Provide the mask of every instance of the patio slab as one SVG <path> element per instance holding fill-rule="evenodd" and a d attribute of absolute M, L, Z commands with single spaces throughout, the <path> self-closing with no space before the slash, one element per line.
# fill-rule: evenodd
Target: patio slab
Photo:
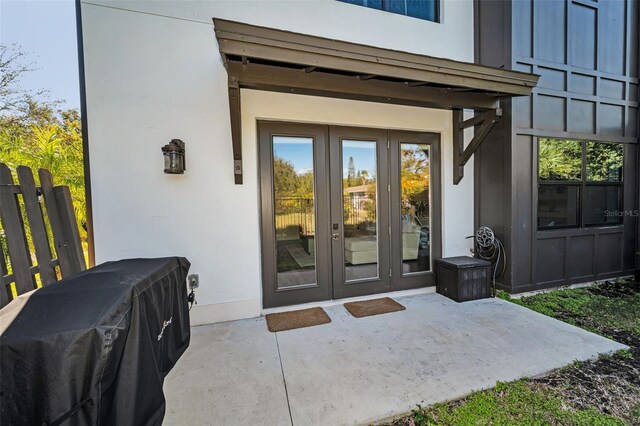
<path fill-rule="evenodd" d="M 476 390 L 494 386 L 496 382 L 541 375 L 577 360 L 584 360 L 624 348 L 621 344 L 500 299 L 489 299 L 459 304 L 437 294 L 426 294 L 396 299 L 406 307 L 405 311 L 357 319 L 353 317 L 340 305 L 324 308 L 332 319 L 331 324 L 270 334 L 263 318 L 197 327 L 193 328 L 191 346 L 166 379 L 167 414 L 165 420 L 166 425 L 214 424 L 219 425 L 254 425 L 361 424 L 407 412 L 419 403 L 426 404 L 458 398 Z"/>

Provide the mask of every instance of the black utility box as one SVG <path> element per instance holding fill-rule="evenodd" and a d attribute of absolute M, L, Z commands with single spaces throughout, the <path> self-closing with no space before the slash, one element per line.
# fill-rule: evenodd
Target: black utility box
<path fill-rule="evenodd" d="M 491 263 L 485 260 L 463 256 L 439 259 L 436 260 L 436 292 L 458 302 L 462 302 L 490 297 L 490 289 Z"/>

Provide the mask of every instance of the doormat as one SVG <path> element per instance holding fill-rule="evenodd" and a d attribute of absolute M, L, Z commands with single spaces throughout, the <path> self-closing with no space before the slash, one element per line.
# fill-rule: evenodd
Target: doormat
<path fill-rule="evenodd" d="M 363 301 L 345 303 L 344 306 L 354 317 L 358 318 L 382 314 L 405 310 L 407 308 L 390 298 L 386 297 L 386 298 L 375 299 Z"/>
<path fill-rule="evenodd" d="M 315 256 L 308 253 L 305 250 L 300 244 L 290 244 L 285 246 L 285 247 L 291 256 L 301 268 L 313 266 L 315 265 Z"/>
<path fill-rule="evenodd" d="M 268 330 L 272 332 L 277 332 L 326 324 L 331 322 L 330 318 L 321 307 L 306 309 L 280 313 L 267 314 L 266 318 Z"/>

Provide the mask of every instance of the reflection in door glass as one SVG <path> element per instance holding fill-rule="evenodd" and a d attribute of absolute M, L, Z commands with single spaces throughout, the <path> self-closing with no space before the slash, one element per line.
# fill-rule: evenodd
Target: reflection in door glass
<path fill-rule="evenodd" d="M 376 143 L 371 141 L 343 140 L 342 145 L 343 217 L 344 224 L 344 243 L 345 275 L 347 281 L 374 278 L 378 278 L 377 202 L 377 162 Z"/>
<path fill-rule="evenodd" d="M 313 161 L 313 138 L 273 136 L 273 170 L 274 210 L 277 262 L 277 289 L 316 283 L 315 264 L 316 266 L 315 247 L 314 176 Z"/>
<path fill-rule="evenodd" d="M 430 241 L 430 146 L 427 144 L 401 143 L 400 151 L 401 195 L 402 242 L 403 274 L 427 271 L 431 270 Z"/>

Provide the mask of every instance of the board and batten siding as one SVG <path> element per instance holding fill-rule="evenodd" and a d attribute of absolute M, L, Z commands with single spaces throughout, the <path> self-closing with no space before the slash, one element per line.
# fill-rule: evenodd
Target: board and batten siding
<path fill-rule="evenodd" d="M 530 97 L 522 97 L 506 102 L 504 119 L 482 146 L 476 158 L 476 223 L 493 227 L 503 236 L 510 259 L 502 286 L 512 292 L 518 292 L 591 281 L 631 274 L 636 266 L 635 252 L 640 241 L 637 217 L 627 216 L 621 226 L 539 231 L 537 227 L 537 137 L 552 137 L 625 143 L 623 208 L 627 210 L 638 209 L 638 55 L 638 25 L 640 4 L 633 0 L 603 0 L 599 1 L 567 0 L 547 1 L 520 0 L 500 2 L 476 2 L 476 61 L 483 64 L 539 74 L 539 83 Z"/>
<path fill-rule="evenodd" d="M 471 245 L 464 237 L 473 232 L 473 165 L 467 165 L 469 176 L 458 186 L 452 186 L 452 144 L 450 111 L 276 93 L 242 90 L 242 112 L 244 185 L 234 185 L 233 162 L 226 73 L 217 47 L 212 18 L 228 19 L 336 39 L 464 61 L 473 62 L 473 2 L 447 2 L 441 24 L 388 13 L 331 0 L 317 1 L 205 1 L 179 2 L 81 1 L 85 69 L 88 142 L 89 147 L 96 263 L 123 258 L 180 255 L 190 259 L 192 273 L 200 274 L 200 288 L 196 291 L 198 303 L 191 312 L 192 325 L 258 316 L 262 309 L 260 251 L 259 203 L 256 119 L 272 119 L 438 132 L 443 136 L 443 254 L 450 256 L 468 254 Z M 161 147 L 174 137 L 186 141 L 186 174 L 176 176 L 164 175 Z"/>

